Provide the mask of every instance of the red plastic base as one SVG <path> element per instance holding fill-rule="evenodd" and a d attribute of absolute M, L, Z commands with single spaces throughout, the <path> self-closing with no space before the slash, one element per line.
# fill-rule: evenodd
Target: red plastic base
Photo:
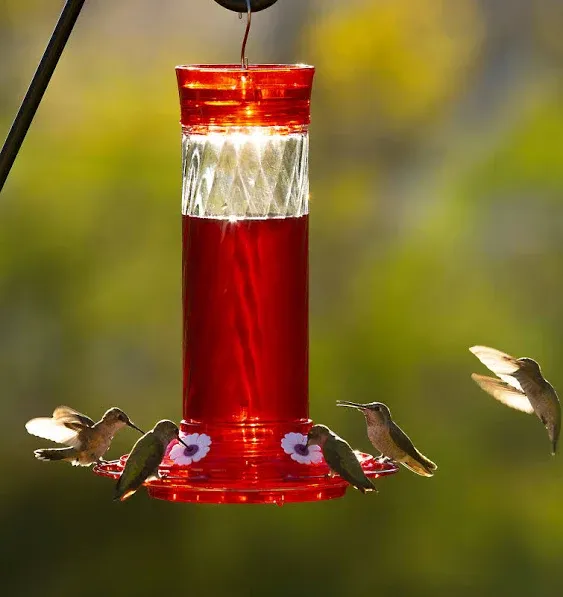
<path fill-rule="evenodd" d="M 203 426 L 199 424 L 182 422 L 182 436 L 189 443 L 193 433 L 204 434 L 212 438 L 209 453 L 199 460 L 186 465 L 176 463 L 169 457 L 177 442 L 170 445 L 159 471 L 160 479 L 145 484 L 151 497 L 168 501 L 219 504 L 245 503 L 282 505 L 286 503 L 319 501 L 342 497 L 350 485 L 338 476 L 328 477 L 329 470 L 323 460 L 317 463 L 298 462 L 280 445 L 285 433 L 306 433 L 312 422 L 306 420 L 291 424 L 288 431 L 283 424 L 263 425 Z M 381 461 L 368 454 L 356 452 L 367 476 L 374 479 L 397 472 L 398 468 L 395 463 Z M 94 472 L 99 475 L 117 479 L 125 466 L 127 455 L 118 460 L 94 467 Z"/>

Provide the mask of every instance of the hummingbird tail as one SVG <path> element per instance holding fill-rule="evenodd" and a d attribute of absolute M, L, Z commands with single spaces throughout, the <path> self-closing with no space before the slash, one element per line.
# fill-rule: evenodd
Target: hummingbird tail
<path fill-rule="evenodd" d="M 118 488 L 117 487 L 115 493 L 114 491 L 113 501 L 124 501 L 133 495 L 136 491 L 136 489 L 129 490 L 123 493 L 120 492 Z"/>
<path fill-rule="evenodd" d="M 410 457 L 410 455 L 407 459 L 400 461 L 404 466 L 413 472 L 421 476 L 432 477 L 434 473 L 438 468 L 436 464 L 421 454 L 419 454 L 417 459 Z"/>
<path fill-rule="evenodd" d="M 377 493 L 378 491 L 372 481 L 367 476 L 363 480 L 359 480 L 345 477 L 344 478 L 355 487 L 363 494 L 367 492 L 373 491 Z"/>
<path fill-rule="evenodd" d="M 54 448 L 52 449 L 39 449 L 34 451 L 35 456 L 38 460 L 49 461 L 74 460 L 78 454 L 74 448 Z"/>

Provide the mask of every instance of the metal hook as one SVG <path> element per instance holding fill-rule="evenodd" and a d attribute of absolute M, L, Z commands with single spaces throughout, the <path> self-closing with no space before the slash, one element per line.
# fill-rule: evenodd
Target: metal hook
<path fill-rule="evenodd" d="M 246 49 L 246 45 L 248 38 L 250 30 L 252 18 L 252 9 L 250 0 L 246 0 L 247 10 L 247 22 L 245 32 L 242 43 L 241 52 L 241 68 L 246 69 L 248 68 L 248 59 L 245 55 Z M 239 12 L 239 19 L 241 19 L 243 15 Z"/>

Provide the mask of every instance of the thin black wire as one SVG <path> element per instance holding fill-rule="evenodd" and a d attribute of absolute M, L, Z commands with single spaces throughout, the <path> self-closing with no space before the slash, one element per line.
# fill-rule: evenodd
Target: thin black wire
<path fill-rule="evenodd" d="M 40 103 L 82 8 L 85 0 L 67 0 L 45 51 L 14 121 L 0 153 L 0 192 L 4 185 Z"/>
<path fill-rule="evenodd" d="M 250 30 L 252 17 L 252 9 L 250 0 L 246 0 L 247 10 L 247 22 L 244 37 L 242 42 L 241 53 L 241 65 L 243 69 L 248 69 L 248 60 L 245 55 L 246 53 L 246 46 Z"/>

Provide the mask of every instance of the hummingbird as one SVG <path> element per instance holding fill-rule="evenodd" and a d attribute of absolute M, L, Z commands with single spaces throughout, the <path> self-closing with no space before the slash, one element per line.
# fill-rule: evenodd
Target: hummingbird
<path fill-rule="evenodd" d="M 370 480 L 365 474 L 358 459 L 350 445 L 343 439 L 337 435 L 324 425 L 317 424 L 312 427 L 309 432 L 307 438 L 307 446 L 314 445 L 319 445 L 326 463 L 333 473 L 337 474 L 364 494 L 368 491 L 378 491 Z"/>
<path fill-rule="evenodd" d="M 500 402 L 514 409 L 530 414 L 535 413 L 547 430 L 552 449 L 551 455 L 555 455 L 561 426 L 561 408 L 557 393 L 553 386 L 544 378 L 538 363 L 529 357 L 516 358 L 495 349 L 483 346 L 473 346 L 469 350 L 490 370 L 500 379 L 473 373 L 472 378 L 480 387 Z"/>
<path fill-rule="evenodd" d="M 354 408 L 363 412 L 366 419 L 368 436 L 373 446 L 380 451 L 382 456 L 402 464 L 408 469 L 421 476 L 432 477 L 438 466 L 417 450 L 413 443 L 403 430 L 393 421 L 390 410 L 385 404 L 378 402 L 363 404 L 347 401 L 337 401 L 338 406 Z"/>
<path fill-rule="evenodd" d="M 166 448 L 172 440 L 176 439 L 188 447 L 179 437 L 179 430 L 176 424 L 169 420 L 160 420 L 152 430 L 143 435 L 134 445 L 127 459 L 125 467 L 116 485 L 113 499 L 123 501 L 130 497 L 142 486 L 145 481 L 159 478 L 158 469 L 164 456 Z"/>
<path fill-rule="evenodd" d="M 102 457 L 107 451 L 116 432 L 126 426 L 132 427 L 141 433 L 145 433 L 136 426 L 122 410 L 116 407 L 107 410 L 100 421 L 96 422 L 87 416 L 67 406 L 59 406 L 54 410 L 52 418 L 46 417 L 34 418 L 27 422 L 25 427 L 30 434 L 68 446 L 64 448 L 37 449 L 34 453 L 37 459 L 47 461 L 67 461 L 77 466 L 89 466 L 94 463 L 103 463 Z"/>

